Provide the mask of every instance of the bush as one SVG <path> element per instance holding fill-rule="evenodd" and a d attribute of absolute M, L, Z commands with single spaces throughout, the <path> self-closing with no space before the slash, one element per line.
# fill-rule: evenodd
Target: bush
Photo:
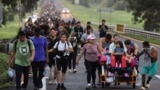
<path fill-rule="evenodd" d="M 8 55 L 3 53 L 0 53 L 0 57 L 1 55 L 0 59 L 1 63 L 0 64 L 0 69 L 1 67 L 0 71 L 1 75 L 0 73 L 0 79 L 1 77 L 0 82 L 0 90 L 3 90 L 1 89 L 6 88 L 10 86 L 11 84 L 9 81 L 7 74 L 7 68 L 8 70 L 6 63 L 6 61 L 8 57 Z"/>

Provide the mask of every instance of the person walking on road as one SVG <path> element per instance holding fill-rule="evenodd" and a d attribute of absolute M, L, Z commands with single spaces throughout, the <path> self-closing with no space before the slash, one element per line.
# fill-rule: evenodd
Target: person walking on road
<path fill-rule="evenodd" d="M 97 55 L 99 51 L 98 46 L 95 42 L 96 37 L 93 35 L 89 35 L 88 38 L 88 43 L 84 45 L 84 46 L 81 51 L 79 57 L 78 55 L 76 63 L 79 64 L 79 62 L 82 56 L 84 55 L 85 61 L 86 59 L 87 74 L 87 81 L 88 85 L 87 89 L 91 89 L 91 77 L 92 79 L 92 87 L 95 88 L 96 88 L 95 79 L 96 81 L 96 69 L 98 65 L 98 59 L 99 61 L 98 56 L 99 55 Z M 85 52 L 85 56 L 84 54 Z"/>
<path fill-rule="evenodd" d="M 18 39 L 14 44 L 12 49 L 11 54 L 7 63 L 8 64 L 12 63 L 11 62 L 15 63 L 16 79 L 16 86 L 17 90 L 21 90 L 22 87 L 24 89 L 22 90 L 27 90 L 28 79 L 29 75 L 28 77 L 29 73 L 29 68 L 32 61 L 33 63 L 34 54 L 35 56 L 35 51 L 34 46 L 32 41 L 26 38 L 26 32 L 22 31 L 19 31 L 18 35 Z M 24 81 L 22 82 L 24 82 L 21 86 L 21 79 L 23 73 L 24 80 L 23 78 Z M 14 57 L 15 58 L 14 60 L 16 61 L 13 61 L 13 59 Z"/>
<path fill-rule="evenodd" d="M 51 52 L 53 53 L 48 53 L 49 57 L 49 63 L 48 64 L 50 68 L 50 72 L 49 75 L 50 73 L 49 78 L 49 82 L 47 83 L 52 84 L 53 82 L 53 81 L 52 81 L 54 78 L 54 84 L 55 82 L 56 84 L 56 74 L 57 72 L 55 64 L 55 52 Z M 48 40 L 48 49 L 54 48 L 53 47 L 58 40 L 59 42 L 59 38 L 57 38 L 57 31 L 55 30 L 51 30 L 50 33 Z M 52 67 L 53 69 L 54 67 L 54 77 L 52 80 Z"/>
<path fill-rule="evenodd" d="M 48 45 L 47 45 L 48 43 L 47 38 L 41 35 L 41 29 L 38 27 L 36 27 L 35 30 L 35 36 L 31 37 L 31 41 L 32 40 L 35 47 L 35 56 L 33 61 L 32 64 L 33 79 L 34 87 L 35 87 L 34 90 L 38 90 L 38 89 L 43 87 L 42 81 L 45 65 L 47 61 L 48 63 Z"/>
<path fill-rule="evenodd" d="M 99 25 L 98 29 L 99 27 L 99 37 L 102 38 L 100 37 L 105 37 L 108 31 L 108 27 L 109 26 L 105 25 L 105 20 L 103 18 L 102 23 L 103 24 Z"/>
<path fill-rule="evenodd" d="M 66 34 L 62 34 L 59 41 L 58 40 L 54 46 L 52 46 L 54 47 L 47 52 L 51 52 L 55 51 L 56 53 L 56 66 L 58 73 L 57 71 L 57 76 L 56 76 L 58 84 L 56 90 L 64 90 L 68 89 L 64 86 L 65 77 L 67 69 L 69 56 L 72 51 L 73 53 L 73 49 L 71 43 L 67 41 L 67 37 Z M 61 74 L 62 71 L 62 76 Z"/>
<path fill-rule="evenodd" d="M 152 78 L 156 73 L 158 69 L 158 51 L 156 47 L 152 46 L 149 45 L 151 44 L 147 41 L 145 41 L 142 43 L 143 47 L 143 51 L 137 55 L 137 57 L 142 56 L 140 55 L 144 54 L 144 59 L 142 69 L 142 85 L 141 89 L 144 90 L 145 90 L 150 87 L 150 82 Z M 148 79 L 146 82 L 146 75 L 148 75 Z"/>

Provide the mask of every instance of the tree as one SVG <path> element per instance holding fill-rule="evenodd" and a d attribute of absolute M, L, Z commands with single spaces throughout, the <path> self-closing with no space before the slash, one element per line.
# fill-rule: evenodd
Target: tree
<path fill-rule="evenodd" d="M 128 4 L 129 4 L 128 9 L 128 10 L 132 12 L 133 16 L 133 20 L 135 23 L 139 23 L 144 22 L 144 30 L 153 31 L 159 31 L 160 29 L 160 17 L 159 19 L 160 13 L 160 0 L 144 0 L 146 1 L 142 0 L 127 0 Z"/>
<path fill-rule="evenodd" d="M 12 13 L 14 17 L 14 15 L 15 15 L 17 11 L 18 11 L 21 18 L 19 19 L 22 19 L 25 15 L 26 13 L 31 12 L 36 8 L 37 8 L 37 2 L 40 0 L 1 0 L 1 4 L 2 3 L 4 7 L 3 7 L 5 11 L 3 12 L 8 12 L 9 10 L 15 12 L 15 13 Z M 3 22 L 4 25 L 7 20 L 7 18 L 6 18 L 8 14 L 9 13 L 4 13 L 4 17 L 5 15 Z M 19 10 L 16 9 L 20 8 L 19 9 Z"/>

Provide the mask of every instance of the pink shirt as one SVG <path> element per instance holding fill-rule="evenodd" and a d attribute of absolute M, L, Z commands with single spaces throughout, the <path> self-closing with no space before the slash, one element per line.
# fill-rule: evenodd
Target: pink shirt
<path fill-rule="evenodd" d="M 92 45 L 86 44 L 85 44 L 83 48 L 85 51 L 85 59 L 89 61 L 94 62 L 99 60 L 97 56 L 98 52 L 98 45 L 96 43 Z"/>

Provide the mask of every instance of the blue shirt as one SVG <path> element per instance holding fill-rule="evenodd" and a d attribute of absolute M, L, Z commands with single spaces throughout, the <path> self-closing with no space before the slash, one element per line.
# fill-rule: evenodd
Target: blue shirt
<path fill-rule="evenodd" d="M 37 61 L 35 62 L 40 61 L 45 61 L 46 57 L 46 53 L 45 48 L 46 48 L 48 43 L 47 44 L 47 40 L 46 37 L 42 36 L 38 37 L 33 36 L 32 38 L 31 36 L 31 40 L 32 40 L 35 47 L 35 56 L 33 61 Z"/>

